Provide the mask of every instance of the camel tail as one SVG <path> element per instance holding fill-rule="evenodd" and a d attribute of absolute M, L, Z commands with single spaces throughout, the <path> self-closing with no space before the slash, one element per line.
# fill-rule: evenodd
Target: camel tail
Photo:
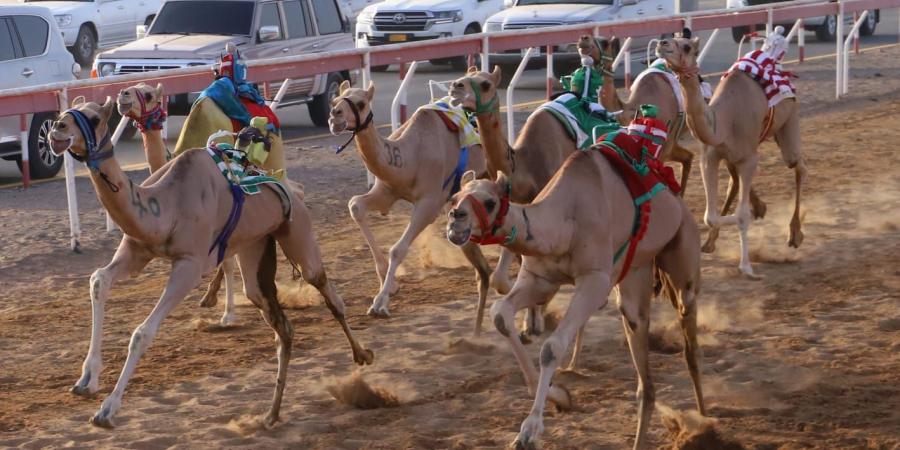
<path fill-rule="evenodd" d="M 277 289 L 275 279 L 277 264 L 275 240 L 272 236 L 269 236 L 258 268 L 257 278 L 260 290 L 266 300 L 273 301 L 277 304 Z"/>
<path fill-rule="evenodd" d="M 678 305 L 679 300 L 678 299 L 677 292 L 669 276 L 654 263 L 654 267 L 653 270 L 655 274 L 654 294 L 658 297 L 663 292 L 665 295 L 676 309 L 679 310 Z"/>

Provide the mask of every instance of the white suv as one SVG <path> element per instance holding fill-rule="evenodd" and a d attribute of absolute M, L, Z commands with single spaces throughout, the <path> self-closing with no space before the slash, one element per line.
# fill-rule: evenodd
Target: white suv
<path fill-rule="evenodd" d="M 387 0 L 383 2 L 368 6 L 357 16 L 355 39 L 358 47 L 365 47 L 396 43 L 434 39 L 481 32 L 488 17 L 504 9 L 504 0 Z M 464 70 L 466 63 L 465 57 L 431 60 L 435 64 L 451 63 L 456 70 Z M 385 70 L 386 66 L 372 68 L 376 70 Z"/>
<path fill-rule="evenodd" d="M 163 0 L 71 0 L 67 1 L 57 0 L 24 0 L 29 3 L 36 2 L 51 9 L 58 25 L 63 34 L 65 43 L 80 64 L 87 66 L 92 63 L 94 53 L 99 48 L 104 48 L 122 44 L 135 39 L 136 25 L 150 25 Z"/>
<path fill-rule="evenodd" d="M 66 50 L 62 38 L 51 11 L 44 7 L 28 5 L 4 5 L 0 10 L 0 90 L 28 87 L 37 85 L 74 80 L 81 69 Z M 52 177 L 58 172 L 62 164 L 62 158 L 56 157 L 49 149 L 47 134 L 58 113 L 54 111 L 27 115 L 27 123 L 29 130 L 27 144 L 31 177 L 35 179 Z M 21 170 L 20 116 L 0 116 L 0 158 L 17 161 Z"/>

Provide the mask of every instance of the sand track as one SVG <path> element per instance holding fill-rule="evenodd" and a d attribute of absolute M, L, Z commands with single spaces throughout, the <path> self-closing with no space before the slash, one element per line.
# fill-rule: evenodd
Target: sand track
<path fill-rule="evenodd" d="M 86 179 L 78 180 L 84 232 L 82 255 L 68 252 L 64 186 L 59 182 L 40 184 L 26 191 L 0 190 L 0 272 L 4 276 L 0 303 L 0 447 L 124 447 L 142 449 L 203 446 L 261 448 L 386 449 L 411 448 L 500 448 L 513 439 L 532 402 L 506 344 L 489 327 L 481 340 L 469 339 L 476 297 L 473 274 L 459 254 L 440 238 L 438 229 L 429 229 L 404 267 L 401 292 L 392 299 L 392 319 L 376 321 L 363 315 L 378 287 L 369 252 L 347 213 L 346 200 L 364 190 L 362 165 L 352 151 L 335 157 L 325 145 L 289 152 L 290 176 L 303 182 L 329 274 L 348 304 L 351 325 L 376 355 L 376 364 L 360 372 L 369 385 L 391 392 L 400 406 L 363 411 L 335 402 L 327 387 L 355 370 L 345 341 L 326 309 L 315 305 L 288 311 L 297 332 L 281 424 L 270 430 L 253 428 L 253 417 L 268 409 L 275 373 L 273 336 L 252 306 L 238 307 L 239 327 L 211 332 L 198 330 L 193 319 L 216 320 L 222 311 L 197 308 L 198 289 L 168 317 L 129 385 L 115 431 L 93 428 L 87 422 L 114 383 L 124 361 L 130 332 L 150 311 L 164 284 L 167 264 L 154 261 L 143 274 L 115 286 L 107 308 L 100 396 L 84 400 L 67 393 L 79 375 L 90 331 L 89 274 L 111 258 L 119 238 L 103 234 L 103 214 Z M 737 231 L 723 228 L 716 255 L 704 255 L 700 313 L 703 372 L 710 412 L 722 433 L 751 449 L 840 448 L 897 449 L 900 445 L 900 156 L 900 71 L 896 47 L 853 57 L 850 97 L 834 103 L 833 62 L 819 61 L 798 67 L 804 144 L 811 175 L 804 194 L 804 244 L 796 251 L 785 247 L 794 180 L 773 143 L 764 143 L 756 186 L 769 205 L 768 216 L 751 227 L 755 268 L 765 279 L 754 283 L 737 276 Z M 635 424 L 635 377 L 614 308 L 609 307 L 592 317 L 580 373 L 557 375 L 577 400 L 574 412 L 546 411 L 545 449 L 615 449 L 629 447 Z M 668 304 L 654 304 L 653 334 L 662 351 L 650 355 L 658 400 L 678 410 L 691 409 L 692 395 Z M 372 220 L 385 249 L 399 236 L 409 208 L 396 206 L 391 216 Z M 698 170 L 688 189 L 688 202 L 699 219 L 703 202 Z M 651 425 L 652 440 L 661 448 L 671 444 L 658 414 Z M 295 297 L 303 296 L 282 260 L 278 282 Z M 552 307 L 564 307 L 571 291 L 566 289 Z"/>

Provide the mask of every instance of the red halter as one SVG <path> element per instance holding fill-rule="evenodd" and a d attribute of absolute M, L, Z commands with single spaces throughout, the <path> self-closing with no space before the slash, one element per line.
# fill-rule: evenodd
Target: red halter
<path fill-rule="evenodd" d="M 510 234 L 500 235 L 495 234 L 502 227 L 509 208 L 509 186 L 507 186 L 507 191 L 500 199 L 500 203 L 498 211 L 493 223 L 489 222 L 488 212 L 482 203 L 472 195 L 468 194 L 459 201 L 455 207 L 457 210 L 464 201 L 468 200 L 471 204 L 483 235 L 478 236 L 470 235 L 469 241 L 481 245 L 503 244 L 508 245 L 515 239 L 517 233 L 515 227 Z"/>
<path fill-rule="evenodd" d="M 157 105 L 152 109 L 147 111 L 146 104 L 146 100 L 141 92 L 136 90 L 135 95 L 140 106 L 141 111 L 140 116 L 136 117 L 130 114 L 126 116 L 133 119 L 135 127 L 142 133 L 148 130 L 161 130 L 168 115 L 162 107 L 163 98 L 157 99 Z"/>

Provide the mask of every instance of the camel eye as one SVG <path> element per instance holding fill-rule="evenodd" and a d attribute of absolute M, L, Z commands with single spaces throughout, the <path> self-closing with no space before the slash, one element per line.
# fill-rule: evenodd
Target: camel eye
<path fill-rule="evenodd" d="M 357 101 L 356 104 L 357 108 L 361 110 L 362 109 L 366 106 L 365 102 L 363 101 Z"/>
<path fill-rule="evenodd" d="M 491 83 L 488 81 L 484 81 L 481 83 L 481 87 L 483 91 L 488 91 L 491 87 Z"/>
<path fill-rule="evenodd" d="M 152 100 L 152 94 L 150 93 L 145 93 L 144 96 L 146 101 L 148 101 L 148 102 Z"/>
<path fill-rule="evenodd" d="M 686 44 L 684 44 L 683 47 L 685 53 L 690 53 L 691 48 L 690 45 Z"/>
<path fill-rule="evenodd" d="M 496 205 L 496 202 L 492 199 L 488 199 L 490 200 L 485 201 L 484 206 L 488 213 L 492 212 Z"/>

